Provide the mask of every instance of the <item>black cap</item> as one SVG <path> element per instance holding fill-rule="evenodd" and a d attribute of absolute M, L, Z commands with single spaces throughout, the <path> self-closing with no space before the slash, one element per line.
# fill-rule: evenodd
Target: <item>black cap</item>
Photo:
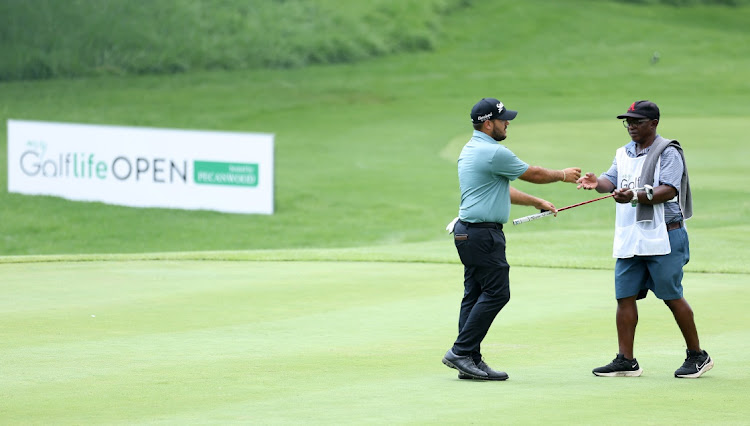
<path fill-rule="evenodd" d="M 660 112 L 658 107 L 655 103 L 645 100 L 635 102 L 630 106 L 625 114 L 619 115 L 617 117 L 618 119 L 622 119 L 630 117 L 637 118 L 660 119 Z"/>
<path fill-rule="evenodd" d="M 484 98 L 475 104 L 471 111 L 471 119 L 474 124 L 478 124 L 492 119 L 511 120 L 515 118 L 518 112 L 506 109 L 502 102 L 494 98 Z"/>

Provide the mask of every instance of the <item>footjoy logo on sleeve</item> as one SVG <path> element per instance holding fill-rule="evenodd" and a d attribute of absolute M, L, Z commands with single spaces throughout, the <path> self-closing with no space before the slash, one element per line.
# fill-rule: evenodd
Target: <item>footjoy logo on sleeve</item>
<path fill-rule="evenodd" d="M 197 184 L 222 185 L 233 185 L 254 187 L 258 185 L 258 164 L 229 163 L 221 162 L 194 161 L 194 182 Z"/>

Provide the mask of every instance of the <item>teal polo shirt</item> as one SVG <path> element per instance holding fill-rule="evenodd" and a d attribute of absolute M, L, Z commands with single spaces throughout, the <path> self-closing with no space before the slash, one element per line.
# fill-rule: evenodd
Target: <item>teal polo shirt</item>
<path fill-rule="evenodd" d="M 529 165 L 521 160 L 511 151 L 486 134 L 475 130 L 472 137 L 462 150 L 458 160 L 458 175 L 461 194 L 459 217 L 462 221 L 471 223 L 486 222 L 507 223 L 510 213 L 510 182 L 516 179 L 528 169 Z"/>

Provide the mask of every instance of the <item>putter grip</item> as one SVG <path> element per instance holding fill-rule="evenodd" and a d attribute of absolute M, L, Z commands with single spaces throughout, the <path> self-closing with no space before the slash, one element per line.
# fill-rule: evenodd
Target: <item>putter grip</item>
<path fill-rule="evenodd" d="M 516 219 L 513 220 L 513 225 L 519 225 L 519 224 L 535 220 L 544 217 L 554 214 L 553 213 L 552 211 L 546 211 L 544 212 L 535 214 L 523 217 Z"/>

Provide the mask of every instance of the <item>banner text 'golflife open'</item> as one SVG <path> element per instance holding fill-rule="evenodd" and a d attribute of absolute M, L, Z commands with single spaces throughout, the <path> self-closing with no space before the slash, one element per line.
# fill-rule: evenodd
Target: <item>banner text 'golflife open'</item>
<path fill-rule="evenodd" d="M 34 195 L 51 195 L 79 201 L 97 201 L 124 206 L 211 210 L 234 213 L 273 214 L 274 141 L 272 134 L 164 129 L 8 120 L 8 191 Z"/>

